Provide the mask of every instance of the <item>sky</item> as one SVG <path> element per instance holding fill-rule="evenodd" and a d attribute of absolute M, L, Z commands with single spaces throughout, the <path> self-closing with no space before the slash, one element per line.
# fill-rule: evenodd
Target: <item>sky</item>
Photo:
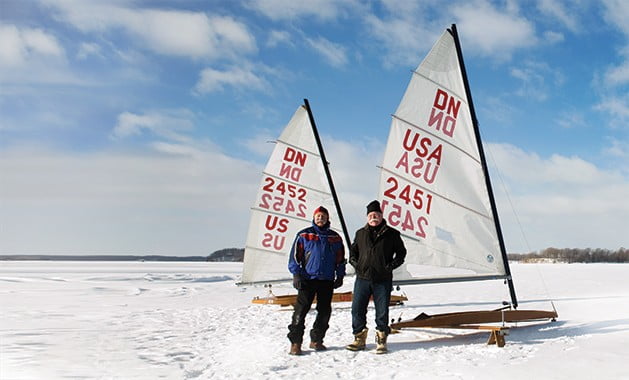
<path fill-rule="evenodd" d="M 264 168 L 275 140 L 305 98 L 310 102 L 351 237 L 364 223 L 365 205 L 378 195 L 379 170 L 392 116 L 417 65 L 447 27 L 457 25 L 508 252 L 529 252 L 550 247 L 616 249 L 629 246 L 629 28 L 629 3 L 619 0 L 450 1 L 446 7 L 442 1 L 226 0 L 118 0 L 96 1 L 54 0 L 0 0 L 0 254 L 124 254 L 207 255 L 221 248 L 244 247 L 250 213 Z"/>

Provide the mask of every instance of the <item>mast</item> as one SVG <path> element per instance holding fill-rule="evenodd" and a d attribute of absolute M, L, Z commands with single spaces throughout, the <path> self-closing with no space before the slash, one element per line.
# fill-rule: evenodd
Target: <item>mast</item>
<path fill-rule="evenodd" d="M 344 219 L 340 206 L 340 203 L 337 196 L 333 182 L 328 166 L 328 162 L 325 155 L 311 109 L 308 100 L 304 98 L 304 102 L 309 118 L 310 122 L 319 152 L 321 158 L 323 162 L 324 169 L 331 192 L 338 214 L 343 231 L 346 243 L 348 247 L 351 245 L 351 241 L 348 232 Z"/>
<path fill-rule="evenodd" d="M 452 23 L 450 31 L 454 39 L 459 63 L 461 70 L 471 117 L 483 170 L 485 176 L 485 180 L 490 202 L 501 253 L 505 267 L 506 279 L 508 285 L 513 307 L 517 308 L 518 304 L 514 286 L 512 279 L 505 246 L 500 224 L 493 192 L 483 147 L 480 135 L 480 132 L 473 104 L 471 92 L 464 63 L 462 51 L 457 32 L 456 25 Z"/>

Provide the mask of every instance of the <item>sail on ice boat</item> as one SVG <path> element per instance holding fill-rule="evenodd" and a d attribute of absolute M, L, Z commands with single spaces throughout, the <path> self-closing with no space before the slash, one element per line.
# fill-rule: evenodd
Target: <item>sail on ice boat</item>
<path fill-rule="evenodd" d="M 458 326 L 483 323 L 557 318 L 556 312 L 515 310 L 518 305 L 501 230 L 457 33 L 456 26 L 452 25 L 442 35 L 425 58 L 413 73 L 407 89 L 392 119 L 390 132 L 382 164 L 379 195 L 385 220 L 400 231 L 408 251 L 404 265 L 394 271 L 394 284 L 409 284 L 502 279 L 508 284 L 512 310 L 454 313 L 437 316 L 422 314 L 413 320 L 391 324 L 392 328 L 433 326 L 431 327 Z"/>
<path fill-rule="evenodd" d="M 242 277 L 240 284 L 268 284 L 293 281 L 287 268 L 288 258 L 294 238 L 299 231 L 311 224 L 313 211 L 321 205 L 327 208 L 330 213 L 331 228 L 343 237 L 346 253 L 350 240 L 325 156 L 308 100 L 304 98 L 304 105 L 300 105 L 279 137 L 265 169 L 252 210 L 245 251 Z M 296 304 L 296 295 L 275 295 L 270 291 L 269 296 L 253 298 L 254 303 L 286 306 Z M 333 302 L 345 302 L 353 300 L 351 292 L 333 294 Z M 406 296 L 392 296 L 393 302 L 400 303 L 406 300 Z"/>

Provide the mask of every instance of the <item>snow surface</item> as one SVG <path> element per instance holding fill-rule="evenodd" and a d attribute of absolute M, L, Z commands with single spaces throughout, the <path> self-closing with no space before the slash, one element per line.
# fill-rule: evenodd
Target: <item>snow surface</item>
<path fill-rule="evenodd" d="M 292 309 L 250 303 L 253 296 L 266 296 L 266 287 L 236 287 L 242 267 L 241 263 L 76 262 L 0 262 L 0 379 L 277 379 L 345 379 L 629 379 L 629 264 L 511 264 L 521 309 L 552 309 L 551 298 L 560 315 L 557 322 L 517 326 L 509 331 L 504 348 L 486 344 L 488 333 L 469 330 L 413 329 L 389 336 L 389 355 L 375 355 L 373 309 L 369 308 L 368 321 L 370 332 L 367 352 L 350 352 L 343 348 L 352 340 L 350 303 L 335 303 L 325 344 L 330 348 L 322 353 L 306 349 L 308 340 L 306 331 L 305 356 L 288 356 L 289 343 L 286 335 Z M 409 319 L 424 311 L 429 314 L 474 309 L 494 309 L 509 297 L 506 288 L 499 280 L 486 282 L 405 286 L 402 290 L 410 299 L 405 305 L 391 308 L 391 317 Z M 295 293 L 288 285 L 273 287 L 274 294 Z M 348 278 L 341 291 L 351 290 L 353 280 Z M 310 312 L 306 326 L 312 325 L 315 315 Z"/>

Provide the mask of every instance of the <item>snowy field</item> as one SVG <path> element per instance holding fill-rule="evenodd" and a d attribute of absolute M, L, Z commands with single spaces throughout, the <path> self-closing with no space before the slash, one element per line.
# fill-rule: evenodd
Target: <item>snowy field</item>
<path fill-rule="evenodd" d="M 336 379 L 629 379 L 629 264 L 511 264 L 521 309 L 552 309 L 549 299 L 553 300 L 559 314 L 558 322 L 518 326 L 510 330 L 503 348 L 486 345 L 487 333 L 468 330 L 414 329 L 391 335 L 388 355 L 375 355 L 373 308 L 368 315 L 370 332 L 367 352 L 346 351 L 343 346 L 352 340 L 350 303 L 335 303 L 328 333 L 325 340 L 329 351 L 317 352 L 306 349 L 303 357 L 287 355 L 289 344 L 286 335 L 292 309 L 251 304 L 252 297 L 267 295 L 264 287 L 236 287 L 242 263 L 78 262 L 0 262 L 0 379 Z M 406 305 L 391 308 L 391 317 L 409 319 L 423 311 L 429 314 L 470 309 L 492 309 L 508 298 L 506 287 L 499 281 L 475 283 L 406 286 L 401 290 L 410 298 Z M 294 293 L 290 287 L 277 285 L 273 289 L 276 294 Z M 348 279 L 341 291 L 351 290 L 352 280 Z M 311 311 L 306 325 L 315 320 Z"/>

